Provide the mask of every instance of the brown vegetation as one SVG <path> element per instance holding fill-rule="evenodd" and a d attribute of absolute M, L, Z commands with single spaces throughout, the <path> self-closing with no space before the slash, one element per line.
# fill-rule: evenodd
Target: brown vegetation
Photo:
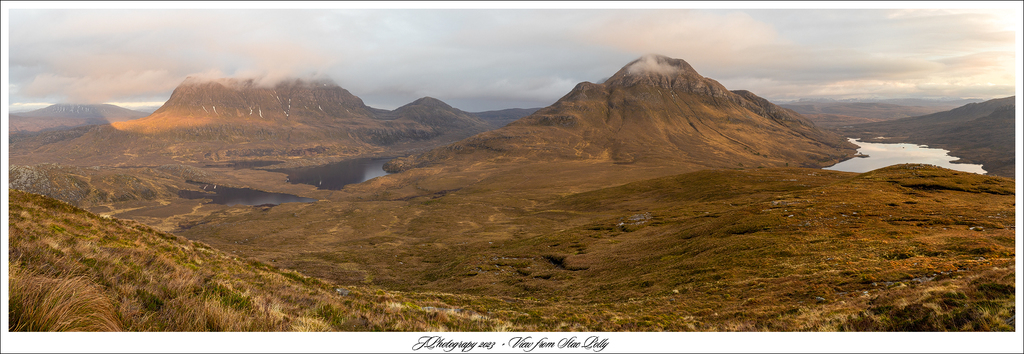
<path fill-rule="evenodd" d="M 205 246 L 128 221 L 100 217 L 57 200 L 10 189 L 11 331 L 249 331 L 399 330 L 416 331 L 449 330 L 496 330 L 510 327 L 508 323 L 488 316 L 462 311 L 438 316 L 437 311 L 423 308 L 452 308 L 429 293 L 414 300 L 398 293 L 363 286 L 339 288 L 319 280 L 250 260 L 240 260 Z"/>
<path fill-rule="evenodd" d="M 368 284 L 410 292 L 454 291 L 481 297 L 511 295 L 540 319 L 563 318 L 587 330 L 913 330 L 1006 330 L 1014 298 L 1012 290 L 984 297 L 980 288 L 1012 286 L 1014 254 L 1013 181 L 919 165 L 902 165 L 862 174 L 796 168 L 704 171 L 637 181 L 619 186 L 565 194 L 554 191 L 587 185 L 591 171 L 559 174 L 534 164 L 532 185 L 520 184 L 526 172 L 498 172 L 455 190 L 457 175 L 441 174 L 411 180 L 421 194 L 408 197 L 404 188 L 379 188 L 348 201 L 285 205 L 266 210 L 239 208 L 217 212 L 181 233 L 221 249 L 343 284 Z M 967 294 L 956 301 L 935 309 L 937 289 Z M 460 307 L 481 311 L 494 306 L 466 297 Z M 932 324 L 908 327 L 892 323 L 923 316 Z M 968 312 L 985 320 L 986 326 L 964 324 L 961 315 Z M 377 181 L 378 186 L 400 186 L 401 174 Z M 884 313 L 917 304 L 929 311 Z M 868 316 L 878 323 L 852 323 Z"/>
<path fill-rule="evenodd" d="M 219 250 L 128 221 L 102 218 L 58 201 L 10 190 L 12 305 L 17 330 L 248 331 L 328 330 L 705 331 L 861 331 L 1010 330 L 1015 296 L 1013 186 L 1009 180 L 908 164 L 860 175 L 808 169 L 757 169 L 742 171 L 706 171 L 639 181 L 625 185 L 553 197 L 546 192 L 501 188 L 503 179 L 486 179 L 460 191 L 427 194 L 403 200 L 290 204 L 269 208 L 235 207 L 231 213 L 214 215 L 183 233 L 214 245 Z M 31 313 L 44 298 L 67 299 L 41 291 L 60 287 L 23 284 L 62 284 L 88 296 L 78 312 L 47 310 L 65 317 Z M 511 191 L 529 199 L 501 197 Z"/>

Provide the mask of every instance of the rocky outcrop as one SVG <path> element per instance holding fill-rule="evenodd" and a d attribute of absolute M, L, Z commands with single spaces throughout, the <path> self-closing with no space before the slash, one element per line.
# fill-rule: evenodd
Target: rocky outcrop
<path fill-rule="evenodd" d="M 143 200 L 171 197 L 176 188 L 157 182 L 152 178 L 139 178 L 147 174 L 127 173 L 105 170 L 99 167 L 83 168 L 53 164 L 42 164 L 30 166 L 10 166 L 10 188 L 52 197 L 69 203 L 76 206 L 85 206 L 116 202 Z"/>
<path fill-rule="evenodd" d="M 52 164 L 44 164 L 33 166 L 9 166 L 9 188 L 48 196 L 76 205 L 85 200 L 90 191 L 89 182 L 82 178 L 80 169 Z"/>

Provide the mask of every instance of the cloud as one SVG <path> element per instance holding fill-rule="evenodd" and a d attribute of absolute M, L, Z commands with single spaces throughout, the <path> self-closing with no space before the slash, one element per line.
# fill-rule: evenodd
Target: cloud
<path fill-rule="evenodd" d="M 169 90 L 173 90 L 177 85 L 176 78 L 165 71 L 146 70 L 141 72 L 129 71 L 115 75 L 70 77 L 46 73 L 39 74 L 19 91 L 24 95 L 40 97 L 56 97 L 77 103 L 103 103 L 114 97 L 148 95 L 160 94 Z"/>
<path fill-rule="evenodd" d="M 266 86 L 286 78 L 331 78 L 373 107 L 394 108 L 426 95 L 463 104 L 460 108 L 477 110 L 511 108 L 485 105 L 506 104 L 541 106 L 552 103 L 581 81 L 599 82 L 646 52 L 687 60 L 702 76 L 713 78 L 731 89 L 747 89 L 767 98 L 825 94 L 849 96 L 883 94 L 904 96 L 939 93 L 965 97 L 1014 87 L 1014 17 L 1005 11 L 854 10 L 270 10 L 11 10 L 10 22 L 10 98 L 12 102 L 62 101 L 67 103 L 165 99 L 187 76 L 223 76 L 257 79 Z"/>
<path fill-rule="evenodd" d="M 654 54 L 645 54 L 639 59 L 631 64 L 627 68 L 627 73 L 634 74 L 649 73 L 667 76 L 671 76 L 679 72 L 680 68 L 673 66 L 667 62 L 659 60 L 659 56 Z"/>
<path fill-rule="evenodd" d="M 19 21 L 12 24 L 11 67 L 25 76 L 26 70 L 34 73 L 17 94 L 29 97 L 59 97 L 70 102 L 90 102 L 110 100 L 130 93 L 141 94 L 159 92 L 168 93 L 186 77 L 216 74 L 224 76 L 257 77 L 266 85 L 293 76 L 311 76 L 331 66 L 336 61 L 301 36 L 304 21 L 288 11 L 240 13 L 228 11 L 111 11 L 85 10 L 80 12 L 58 11 L 13 11 Z M 294 33 L 290 28 L 299 27 Z"/>

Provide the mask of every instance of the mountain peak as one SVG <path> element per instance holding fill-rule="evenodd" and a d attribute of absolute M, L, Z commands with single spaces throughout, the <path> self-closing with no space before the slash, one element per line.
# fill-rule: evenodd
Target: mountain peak
<path fill-rule="evenodd" d="M 405 106 L 415 106 L 420 105 L 424 106 L 439 107 L 447 109 L 451 109 L 452 107 L 446 103 L 442 101 L 432 97 L 424 97 L 411 102 Z"/>
<path fill-rule="evenodd" d="M 392 160 L 385 168 L 390 171 L 443 164 L 546 161 L 577 161 L 586 160 L 619 164 L 690 164 L 713 168 L 734 168 L 738 166 L 818 166 L 830 164 L 854 154 L 855 146 L 833 132 L 821 131 L 801 117 L 747 91 L 731 92 L 718 82 L 700 75 L 686 61 L 659 55 L 646 55 L 627 64 L 601 85 L 583 81 L 552 105 L 495 130 L 417 155 Z"/>
<path fill-rule="evenodd" d="M 680 74 L 689 73 L 696 74 L 696 72 L 686 61 L 656 54 L 647 54 L 631 62 L 624 67 L 629 75 L 652 75 L 675 76 Z"/>
<path fill-rule="evenodd" d="M 247 119 L 270 120 L 277 119 L 292 120 L 298 117 L 337 117 L 372 116 L 360 99 L 327 78 L 313 79 L 285 78 L 275 82 L 254 78 L 210 78 L 190 75 L 174 91 L 168 101 L 153 114 L 169 114 L 179 117 L 198 117 L 222 119 Z"/>
<path fill-rule="evenodd" d="M 630 87 L 640 85 L 653 86 L 668 89 L 680 89 L 689 93 L 704 94 L 719 97 L 727 95 L 728 90 L 717 81 L 703 77 L 684 60 L 656 54 L 647 54 L 629 63 L 621 69 L 603 84 L 613 87 Z"/>

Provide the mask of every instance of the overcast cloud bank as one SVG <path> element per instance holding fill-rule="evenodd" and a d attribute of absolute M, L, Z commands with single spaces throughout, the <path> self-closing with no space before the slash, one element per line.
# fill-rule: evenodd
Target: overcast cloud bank
<path fill-rule="evenodd" d="M 330 78 L 374 107 L 391 109 L 427 95 L 469 111 L 550 105 L 581 81 L 599 82 L 642 54 L 655 53 L 686 60 L 702 75 L 717 80 L 731 90 L 747 89 L 769 99 L 879 97 L 954 97 L 991 99 L 1015 94 L 1015 32 L 1020 26 L 1020 10 L 398 10 L 11 10 L 10 15 L 10 108 L 38 103 L 161 102 L 188 76 L 254 78 L 268 85 L 285 78 Z"/>

